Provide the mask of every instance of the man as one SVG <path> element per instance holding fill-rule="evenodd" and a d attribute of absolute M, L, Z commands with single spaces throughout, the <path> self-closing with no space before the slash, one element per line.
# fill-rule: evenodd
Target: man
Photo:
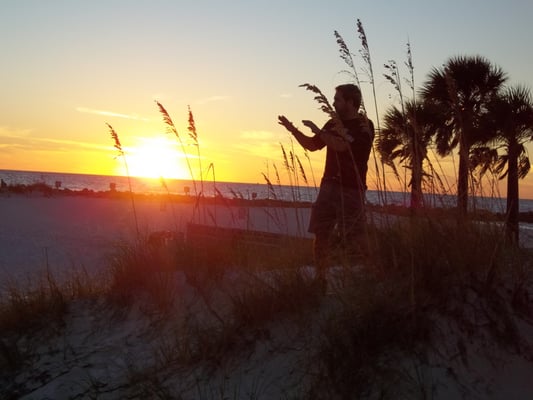
<path fill-rule="evenodd" d="M 326 147 L 326 162 L 318 196 L 312 208 L 308 231 L 315 235 L 314 246 L 314 255 L 318 279 L 325 290 L 325 270 L 329 263 L 328 258 L 337 246 L 342 247 L 348 257 L 355 255 L 364 247 L 364 232 L 365 216 L 364 203 L 366 184 L 367 165 L 374 137 L 373 123 L 358 111 L 361 105 L 361 92 L 357 85 L 345 84 L 336 87 L 333 105 L 336 112 L 336 118 L 330 119 L 321 130 L 311 121 L 305 119 L 301 122 L 313 132 L 315 136 L 307 136 L 301 132 L 284 116 L 278 116 L 279 123 L 286 128 L 306 150 L 315 151 Z"/>

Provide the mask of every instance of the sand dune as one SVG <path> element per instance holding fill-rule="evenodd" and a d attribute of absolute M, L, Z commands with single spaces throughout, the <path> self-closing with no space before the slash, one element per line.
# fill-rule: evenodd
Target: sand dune
<path fill-rule="evenodd" d="M 182 272 L 177 272 L 173 288 L 177 301 L 171 317 L 154 314 L 142 304 L 124 310 L 124 315 L 117 317 L 116 312 L 98 301 L 75 300 L 70 304 L 61 333 L 42 343 L 35 336 L 24 340 L 19 346 L 36 341 L 32 363 L 18 372 L 14 383 L 24 388 L 24 399 L 65 398 L 122 398 L 128 395 L 134 371 L 150 370 L 176 338 L 176 331 L 185 318 L 211 315 L 210 304 L 222 313 L 225 309 L 222 295 L 218 300 L 217 294 L 226 294 L 251 278 L 255 283 L 259 276 L 247 277 L 234 271 L 225 275 L 207 303 L 203 294 L 190 285 Z M 1 195 L 0 203 L 0 285 L 15 279 L 21 281 L 38 273 L 46 266 L 58 277 L 73 268 L 84 267 L 91 273 L 103 270 L 117 243 L 134 241 L 136 237 L 135 219 L 129 198 L 118 199 L 76 196 L 43 197 L 39 196 Z M 300 389 L 304 387 L 310 354 L 317 348 L 317 337 L 313 334 L 320 323 L 319 316 L 313 312 L 305 325 L 284 319 L 255 332 L 254 344 L 206 376 L 204 364 L 187 370 L 169 362 L 166 369 L 146 378 L 156 377 L 187 399 L 206 398 L 220 398 L 222 391 L 229 398 L 279 399 L 295 390 L 292 398 L 297 398 Z M 433 398 L 445 399 L 474 398 L 507 399 L 530 399 L 533 393 L 530 377 L 533 372 L 533 365 L 524 353 L 503 349 L 484 333 L 464 345 L 471 364 L 462 362 L 456 344 L 469 338 L 460 328 L 443 320 L 440 329 L 439 347 L 434 355 L 443 352 L 450 356 L 447 365 L 429 358 L 428 365 L 418 365 L 419 360 L 403 359 L 406 371 L 421 380 L 418 384 L 422 388 L 426 385 Z M 207 223 L 215 221 L 222 226 L 308 236 L 304 231 L 309 210 L 226 207 L 204 207 L 205 215 L 193 214 L 193 205 L 185 203 L 167 203 L 163 197 L 138 198 L 135 203 L 138 224 L 142 236 L 157 231 L 184 231 L 186 223 L 196 218 Z M 512 315 L 524 340 L 521 348 L 532 351 L 533 323 L 526 317 Z M 153 395 L 159 388 L 157 382 L 141 381 L 134 390 L 146 390 Z M 319 312 L 330 311 L 333 297 L 325 296 Z M 531 244 L 531 230 L 526 230 L 523 239 Z M 314 276 L 313 267 L 306 267 L 305 273 Z M 485 319 L 498 321 L 499 316 L 495 314 Z M 271 285 L 273 281 L 264 276 L 259 278 Z M 329 274 L 342 273 L 340 269 L 332 269 Z M 4 368 L 2 356 L 0 352 L 0 368 Z M 468 307 L 478 307 L 474 300 Z"/>

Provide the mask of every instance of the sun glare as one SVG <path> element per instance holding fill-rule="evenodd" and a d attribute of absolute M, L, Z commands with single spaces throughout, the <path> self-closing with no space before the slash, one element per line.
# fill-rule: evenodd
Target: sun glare
<path fill-rule="evenodd" d="M 176 149 L 176 143 L 165 138 L 140 138 L 138 144 L 127 151 L 126 156 L 130 175 L 139 177 L 154 178 L 189 179 L 190 175 L 185 167 L 184 154 Z"/>

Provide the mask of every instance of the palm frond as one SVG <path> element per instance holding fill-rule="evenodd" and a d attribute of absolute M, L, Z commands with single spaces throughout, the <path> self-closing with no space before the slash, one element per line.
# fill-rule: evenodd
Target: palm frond
<path fill-rule="evenodd" d="M 518 175 L 519 179 L 524 179 L 528 174 L 531 168 L 531 166 L 529 158 L 525 152 L 521 152 L 518 162 Z"/>

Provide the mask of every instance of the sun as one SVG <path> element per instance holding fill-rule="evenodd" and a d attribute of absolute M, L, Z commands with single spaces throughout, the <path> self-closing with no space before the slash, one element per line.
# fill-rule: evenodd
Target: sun
<path fill-rule="evenodd" d="M 139 138 L 138 143 L 127 151 L 126 156 L 130 175 L 140 177 L 151 178 L 190 179 L 190 175 L 185 166 L 185 155 L 178 150 L 175 142 L 163 137 L 157 137 L 155 138 Z"/>

